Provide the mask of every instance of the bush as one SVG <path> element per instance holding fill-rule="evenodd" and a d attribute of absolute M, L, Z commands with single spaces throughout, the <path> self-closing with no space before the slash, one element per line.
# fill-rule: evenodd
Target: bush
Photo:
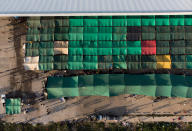
<path fill-rule="evenodd" d="M 119 123 L 112 123 L 106 124 L 102 122 L 92 122 L 86 121 L 88 122 L 63 122 L 53 123 L 53 122 L 46 125 L 40 124 L 38 124 L 34 126 L 32 124 L 26 123 L 14 124 L 16 123 L 8 123 L 0 121 L 0 131 L 70 131 L 74 130 L 77 131 L 133 131 L 131 130 L 140 131 L 164 131 L 183 130 L 192 130 L 192 123 L 168 123 L 164 122 L 154 123 L 144 123 L 132 124 L 130 123 L 127 127 L 123 126 Z"/>

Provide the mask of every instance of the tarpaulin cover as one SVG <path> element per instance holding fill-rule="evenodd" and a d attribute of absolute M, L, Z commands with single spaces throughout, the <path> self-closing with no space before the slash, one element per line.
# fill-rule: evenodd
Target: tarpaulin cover
<path fill-rule="evenodd" d="M 161 74 L 133 74 L 135 75 L 129 74 L 98 74 L 96 75 L 83 75 L 71 77 L 48 77 L 47 85 L 48 97 L 50 99 L 63 97 L 78 96 L 116 96 L 124 94 L 134 94 L 152 96 L 157 96 L 178 97 L 182 97 L 191 98 L 192 96 L 191 84 L 192 76 L 179 75 Z"/>
<path fill-rule="evenodd" d="M 55 26 L 58 27 L 56 26 L 61 27 L 69 26 L 69 18 L 67 16 L 64 16 L 60 17 L 55 17 Z"/>
<path fill-rule="evenodd" d="M 55 26 L 55 22 L 54 17 L 49 18 L 51 17 L 41 17 L 40 21 L 41 23 L 41 27 L 44 28 L 54 28 Z"/>
<path fill-rule="evenodd" d="M 140 55 L 141 55 L 141 41 L 127 41 L 127 54 L 132 55 L 137 55 L 135 54 Z"/>
<path fill-rule="evenodd" d="M 33 27 L 31 28 L 36 27 L 41 27 L 41 24 L 40 19 L 42 18 L 38 17 L 29 17 L 27 21 L 27 26 L 29 27 Z"/>
<path fill-rule="evenodd" d="M 187 28 L 185 28 L 185 40 L 192 40 L 192 36 L 191 38 L 192 34 L 192 26 L 187 26 Z"/>
<path fill-rule="evenodd" d="M 170 50 L 169 41 L 156 41 L 156 54 L 158 55 L 159 54 L 163 54 L 161 55 L 165 54 L 163 55 L 167 54 L 170 54 Z"/>
<path fill-rule="evenodd" d="M 155 26 L 155 16 L 141 16 L 142 20 L 141 18 L 141 22 L 142 26 Z"/>
<path fill-rule="evenodd" d="M 179 25 L 184 25 L 184 16 L 182 15 L 174 15 L 176 16 L 172 15 L 174 16 L 170 16 L 170 25 L 176 26 Z"/>
<path fill-rule="evenodd" d="M 190 15 L 185 15 L 187 16 L 183 16 L 185 17 L 184 20 L 184 24 L 187 26 L 191 26 L 192 24 L 192 16 Z"/>
<path fill-rule="evenodd" d="M 122 69 L 127 69 L 126 58 L 124 55 L 119 55 L 117 56 L 113 56 L 113 68 Z"/>
<path fill-rule="evenodd" d="M 127 26 L 127 23 L 126 16 L 113 16 L 112 19 L 112 25 L 115 26 Z"/>
<path fill-rule="evenodd" d="M 113 56 L 98 56 L 98 69 L 112 69 L 112 64 L 113 66 L 112 60 L 113 62 L 112 57 Z"/>
<path fill-rule="evenodd" d="M 141 35 L 142 40 L 155 40 L 155 35 L 156 35 L 155 31 L 155 27 L 153 26 L 143 26 L 142 29 L 142 37 Z"/>
<path fill-rule="evenodd" d="M 185 41 L 183 40 L 179 40 L 177 41 L 171 41 L 170 44 L 171 49 L 170 50 L 170 54 L 185 54 Z"/>
<path fill-rule="evenodd" d="M 192 69 L 192 55 L 186 55 L 186 68 L 188 69 Z"/>
<path fill-rule="evenodd" d="M 144 55 L 155 55 L 156 53 L 156 41 L 154 40 L 152 41 L 141 41 L 141 50 L 142 50 L 141 54 Z"/>
<path fill-rule="evenodd" d="M 164 41 L 165 40 L 170 40 L 170 28 L 169 28 L 166 26 L 157 26 L 156 29 L 156 40 Z"/>
<path fill-rule="evenodd" d="M 83 17 L 71 17 L 70 16 L 69 21 L 70 26 L 83 26 Z"/>
<path fill-rule="evenodd" d="M 11 114 L 9 115 L 13 114 L 17 114 L 21 113 L 21 99 L 19 98 L 15 99 L 17 98 L 9 98 L 11 99 L 6 99 L 5 102 L 6 110 L 6 114 Z"/>
<path fill-rule="evenodd" d="M 132 41 L 137 41 L 141 40 L 141 26 L 128 26 L 127 29 L 127 40 Z"/>
<path fill-rule="evenodd" d="M 130 70 L 141 70 L 142 69 L 141 64 L 141 56 L 139 55 L 128 55 L 127 58 L 127 69 Z"/>
<path fill-rule="evenodd" d="M 156 21 L 155 22 L 156 26 L 168 26 L 170 24 L 169 21 L 169 16 L 164 16 L 160 15 L 155 17 L 157 18 L 155 19 Z"/>
<path fill-rule="evenodd" d="M 192 63 L 188 59 L 192 53 L 192 15 L 153 15 L 147 16 L 77 16 L 33 17 L 29 17 L 27 20 L 27 25 L 25 53 L 25 57 L 39 57 L 39 63 L 24 63 L 24 67 L 31 67 L 26 69 L 53 70 L 60 70 L 64 69 L 73 70 L 86 70 L 109 69 L 121 69 L 134 70 L 151 69 L 153 70 L 162 68 L 165 69 L 192 69 Z M 164 62 L 168 55 L 170 57 L 169 61 Z M 180 57 L 184 57 L 185 59 L 181 61 Z"/>
<path fill-rule="evenodd" d="M 185 38 L 185 30 L 184 26 L 171 26 L 170 29 L 171 33 L 170 34 L 170 39 L 175 41 L 176 40 L 184 40 Z"/>
<path fill-rule="evenodd" d="M 30 56 L 34 57 L 35 56 L 39 56 L 39 43 L 35 43 L 31 44 L 32 43 L 26 43 L 25 46 L 25 55 L 26 57 Z"/>
<path fill-rule="evenodd" d="M 54 58 L 54 69 L 58 70 L 67 69 L 68 69 L 68 56 L 66 55 L 55 55 Z"/>
<path fill-rule="evenodd" d="M 157 64 L 157 69 L 166 68 L 167 69 L 171 69 L 171 60 L 170 55 L 158 55 L 156 56 Z"/>
<path fill-rule="evenodd" d="M 153 55 L 144 55 L 142 56 L 141 57 L 141 63 L 142 69 L 156 69 L 156 57 Z"/>
<path fill-rule="evenodd" d="M 112 16 L 98 16 L 98 26 L 110 26 L 111 28 L 112 24 Z"/>
<path fill-rule="evenodd" d="M 139 16 L 127 16 L 127 26 L 141 26 L 141 17 Z"/>
<path fill-rule="evenodd" d="M 64 96 L 68 97 L 73 96 L 79 96 L 78 81 L 78 77 L 76 76 L 74 77 L 65 77 L 65 79 L 64 79 L 61 77 L 48 77 L 47 89 L 48 93 L 51 92 L 48 97 L 51 98 L 58 98 Z"/>

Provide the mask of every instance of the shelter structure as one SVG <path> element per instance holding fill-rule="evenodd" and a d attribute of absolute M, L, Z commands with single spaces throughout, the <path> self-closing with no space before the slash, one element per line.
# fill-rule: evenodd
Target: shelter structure
<path fill-rule="evenodd" d="M 43 0 L 39 1 L 33 0 L 11 0 L 7 1 L 0 1 L 0 16 L 27 16 L 27 32 L 26 37 L 24 66 L 26 70 L 39 70 L 43 71 L 56 70 L 112 70 L 114 69 L 135 71 L 152 70 L 192 70 L 192 0 L 98 0 Z M 154 96 L 185 97 L 191 97 L 191 83 L 190 85 L 191 76 L 179 76 L 172 74 L 142 74 L 138 75 L 122 74 L 99 74 L 101 75 L 82 76 L 55 78 L 49 78 L 47 87 L 49 98 L 57 98 L 63 96 L 79 96 L 90 95 L 113 96 L 123 94 L 138 94 Z"/>
<path fill-rule="evenodd" d="M 21 99 L 19 98 L 8 98 L 10 99 L 6 99 L 5 102 L 6 110 L 6 114 L 10 114 L 10 115 L 14 114 L 18 114 L 21 113 Z"/>
<path fill-rule="evenodd" d="M 30 70 L 87 70 L 110 69 L 142 70 L 145 69 L 153 70 L 162 69 L 192 69 L 192 15 L 149 15 L 147 16 L 80 16 L 58 17 L 30 17 L 27 22 L 28 28 L 26 39 L 27 43 L 26 42 L 25 55 L 26 57 L 24 66 Z"/>
<path fill-rule="evenodd" d="M 192 76 L 179 75 L 161 74 L 98 74 L 94 75 L 84 75 L 69 77 L 48 77 L 47 88 L 48 94 L 48 98 L 50 99 L 63 97 L 84 96 L 116 96 L 126 94 L 132 94 L 152 96 L 180 97 L 191 98 L 192 96 Z"/>

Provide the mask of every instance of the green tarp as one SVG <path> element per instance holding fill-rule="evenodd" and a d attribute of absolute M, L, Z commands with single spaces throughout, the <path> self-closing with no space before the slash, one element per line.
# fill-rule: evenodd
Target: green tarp
<path fill-rule="evenodd" d="M 156 19 L 155 24 L 158 26 L 168 26 L 169 24 L 169 16 L 165 16 L 159 15 L 160 16 L 156 16 Z"/>
<path fill-rule="evenodd" d="M 116 96 L 124 94 L 134 94 L 152 96 L 157 96 L 178 97 L 182 97 L 191 98 L 192 96 L 192 76 L 179 75 L 161 74 L 133 74 L 135 75 L 129 74 L 98 74 L 94 75 L 83 75 L 71 77 L 48 77 L 47 85 L 48 97 L 50 99 L 63 97 L 78 96 Z"/>
<path fill-rule="evenodd" d="M 144 26 L 155 26 L 155 16 L 141 16 L 142 20 L 141 18 L 141 25 Z"/>
<path fill-rule="evenodd" d="M 41 24 L 40 19 L 42 18 L 38 17 L 29 17 L 27 20 L 27 26 L 30 27 L 34 28 L 35 26 L 35 28 L 40 27 L 41 27 Z"/>
<path fill-rule="evenodd" d="M 190 15 L 185 15 L 187 16 L 183 16 L 185 17 L 184 20 L 184 24 L 187 26 L 191 26 L 192 24 L 192 16 Z"/>
<path fill-rule="evenodd" d="M 113 16 L 112 19 L 113 17 L 112 21 L 112 25 L 115 26 L 127 26 L 126 16 Z"/>
<path fill-rule="evenodd" d="M 5 100 L 6 110 L 6 114 L 11 114 L 9 115 L 13 114 L 17 114 L 21 113 L 21 99 L 19 98 L 15 99 L 17 98 L 9 98 L 11 99 L 7 99 Z"/>
<path fill-rule="evenodd" d="M 164 15 L 158 16 L 159 15 L 155 16 L 82 16 L 60 17 L 32 17 L 28 18 L 27 23 L 28 28 L 27 33 L 27 38 L 26 36 L 27 41 L 41 41 L 64 40 L 125 40 L 127 36 L 128 40 L 140 40 L 137 33 L 134 35 L 129 33 L 126 35 L 126 27 L 139 27 L 154 28 L 156 27 L 158 31 L 158 27 L 166 28 L 178 26 L 192 26 L 192 15 Z M 159 32 L 155 38 L 154 32 L 143 32 L 142 35 L 143 40 L 151 40 L 156 38 L 157 40 L 169 39 L 173 40 L 178 39 L 184 39 L 185 37 L 182 36 L 182 33 L 176 32 L 178 33 L 172 33 L 170 37 L 169 32 L 165 33 Z M 107 33 L 110 32 L 92 32 L 86 33 L 86 27 L 103 28 L 107 27 L 120 28 L 121 30 L 113 30 L 113 36 Z M 75 32 L 67 28 L 80 28 L 83 30 L 80 32 Z M 51 29 L 56 31 L 54 33 L 48 32 L 44 32 Z M 187 33 L 186 35 L 186 39 L 190 39 L 190 33 Z M 70 33 L 70 35 L 64 34 L 59 33 Z M 122 33 L 125 33 L 123 36 Z M 136 38 L 131 38 L 134 37 Z"/>
<path fill-rule="evenodd" d="M 78 85 L 78 77 L 65 77 L 65 79 L 64 79 L 61 77 L 48 77 L 48 81 L 50 82 L 47 83 L 47 87 L 50 87 L 48 88 L 47 89 L 48 92 L 53 92 L 47 97 L 52 98 L 58 98 L 64 96 L 68 97 L 73 96 L 79 96 Z M 57 86 L 56 84 L 57 82 Z"/>
<path fill-rule="evenodd" d="M 139 16 L 127 16 L 127 26 L 141 26 L 141 17 Z"/>
<path fill-rule="evenodd" d="M 98 56 L 98 69 L 112 69 L 112 64 L 113 66 L 112 62 L 113 60 L 112 61 L 112 56 Z"/>
<path fill-rule="evenodd" d="M 156 54 L 158 55 L 162 55 L 171 54 L 169 53 L 170 51 L 169 41 L 156 41 Z"/>
<path fill-rule="evenodd" d="M 157 26 L 156 29 L 156 40 L 164 41 L 165 40 L 170 40 L 170 28 L 167 28 L 167 26 Z"/>
<path fill-rule="evenodd" d="M 35 43 L 31 44 L 32 43 L 26 43 L 25 46 L 26 44 L 25 48 L 26 46 L 25 51 L 25 55 L 26 57 L 30 56 L 34 57 L 35 56 L 39 56 L 39 43 Z"/>
<path fill-rule="evenodd" d="M 39 70 L 60 70 L 64 69 L 77 70 L 86 70 L 109 69 L 116 69 L 114 68 L 123 69 L 133 70 L 152 69 L 156 69 L 156 56 L 161 55 L 171 55 L 171 61 L 172 69 L 191 69 L 192 62 L 185 58 L 191 55 L 192 47 L 192 41 L 176 40 L 178 41 L 156 41 L 156 55 L 141 55 L 142 49 L 141 45 L 141 41 L 69 41 L 69 45 L 68 54 L 54 54 L 54 42 L 42 42 L 26 43 L 25 50 L 25 57 L 32 57 L 39 56 L 39 61 L 37 61 L 39 65 Z M 139 59 L 136 58 L 139 57 Z"/>
<path fill-rule="evenodd" d="M 179 54 L 181 58 L 192 54 L 192 15 L 152 15 L 150 16 L 84 16 L 38 17 L 29 17 L 27 20 L 27 31 L 26 37 L 27 41 L 25 51 L 25 56 L 30 57 L 39 56 L 39 70 L 60 70 L 64 69 L 75 70 L 86 70 L 109 69 L 124 69 L 133 70 L 152 69 L 156 69 L 156 61 L 149 61 L 152 57 L 154 58 L 158 55 L 170 55 L 172 68 L 170 69 L 192 69 L 192 62 L 185 60 L 181 61 L 175 59 Z M 67 43 L 67 47 L 61 51 L 54 46 L 54 42 L 57 42 L 60 41 Z M 149 45 L 146 43 L 151 43 L 150 40 L 157 45 Z M 144 59 L 145 56 L 148 59 Z"/>
<path fill-rule="evenodd" d="M 68 69 L 68 56 L 66 55 L 55 55 L 54 58 L 54 69 L 58 70 L 67 69 Z"/>
<path fill-rule="evenodd" d="M 155 40 L 155 27 L 153 26 L 143 26 L 142 29 L 142 37 L 141 35 L 142 40 Z"/>
<path fill-rule="evenodd" d="M 177 26 L 181 25 L 182 27 L 184 24 L 184 16 L 182 15 L 174 15 L 176 16 L 172 15 L 170 17 L 170 25 Z"/>
<path fill-rule="evenodd" d="M 55 17 L 55 24 L 56 28 L 57 26 L 60 27 L 69 26 L 69 18 L 67 16 L 63 16 L 61 17 Z"/>
<path fill-rule="evenodd" d="M 98 26 L 112 26 L 112 16 L 98 16 Z"/>

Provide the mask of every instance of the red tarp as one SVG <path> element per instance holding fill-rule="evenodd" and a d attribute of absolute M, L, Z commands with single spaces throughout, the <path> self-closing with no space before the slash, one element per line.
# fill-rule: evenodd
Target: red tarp
<path fill-rule="evenodd" d="M 156 53 L 156 42 L 157 41 L 153 40 L 148 41 L 150 40 L 146 41 L 141 41 L 141 43 L 142 53 L 140 54 L 145 55 L 155 55 Z"/>

